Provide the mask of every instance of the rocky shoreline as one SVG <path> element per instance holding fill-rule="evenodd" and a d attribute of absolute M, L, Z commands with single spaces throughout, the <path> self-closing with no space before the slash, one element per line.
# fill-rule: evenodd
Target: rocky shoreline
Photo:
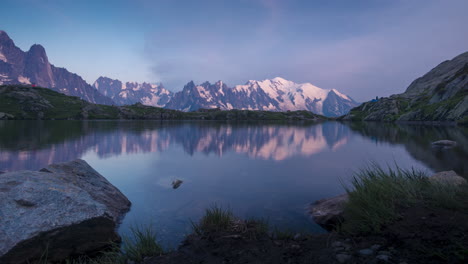
<path fill-rule="evenodd" d="M 266 222 L 255 220 L 242 220 L 220 209 L 215 209 L 218 218 L 225 218 L 224 225 L 204 218 L 194 226 L 194 232 L 186 238 L 177 250 L 163 253 L 155 243 L 158 250 L 151 254 L 143 254 L 138 262 L 127 258 L 104 262 L 75 262 L 80 264 L 91 263 L 134 263 L 157 264 L 194 263 L 317 263 L 393 263 L 397 264 L 422 263 L 463 263 L 468 256 L 468 240 L 464 235 L 468 230 L 468 206 L 461 205 L 455 208 L 433 206 L 429 203 L 414 203 L 410 206 L 399 207 L 399 216 L 377 232 L 350 232 L 340 226 L 347 221 L 346 207 L 352 198 L 349 193 L 317 201 L 311 206 L 310 213 L 315 221 L 330 232 L 325 234 L 295 234 L 269 228 Z M 2 199 L 0 223 L 0 263 L 58 263 L 80 256 L 98 256 L 120 241 L 116 230 L 122 218 L 130 207 L 130 201 L 101 175 L 94 170 L 84 160 L 76 160 L 67 163 L 53 164 L 39 171 L 23 171 L 3 173 L 0 177 L 0 199 Z M 465 189 L 467 181 L 452 171 L 437 173 L 430 177 L 428 183 L 442 186 L 457 186 Z M 453 145 L 453 142 L 441 141 L 435 145 Z M 42 261 L 43 253 L 47 251 L 47 261 Z"/>

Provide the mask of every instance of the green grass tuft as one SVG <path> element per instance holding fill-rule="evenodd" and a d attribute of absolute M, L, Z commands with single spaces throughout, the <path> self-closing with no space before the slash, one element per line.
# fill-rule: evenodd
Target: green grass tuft
<path fill-rule="evenodd" d="M 210 208 L 206 209 L 205 214 L 202 218 L 198 224 L 191 222 L 195 233 L 199 234 L 205 234 L 214 232 L 225 231 L 229 230 L 232 225 L 234 221 L 234 217 L 230 209 L 224 209 L 215 205 Z"/>
<path fill-rule="evenodd" d="M 349 195 L 349 202 L 346 204 L 344 214 L 345 220 L 339 230 L 346 233 L 379 233 L 383 227 L 400 217 L 399 213 L 402 208 L 407 208 L 419 204 L 424 206 L 439 207 L 450 209 L 459 209 L 464 206 L 463 201 L 468 195 L 468 189 L 466 186 L 444 185 L 431 183 L 424 172 L 412 169 L 408 170 L 402 169 L 398 167 L 396 169 L 388 168 L 386 170 L 374 164 L 354 174 L 351 184 L 351 188 L 346 188 Z"/>
<path fill-rule="evenodd" d="M 155 232 L 151 226 L 136 228 L 132 227 L 131 229 L 132 237 L 124 236 L 123 241 L 122 252 L 126 259 L 139 263 L 146 257 L 155 256 L 159 255 L 163 253 L 163 248 L 157 243 L 157 237 Z"/>

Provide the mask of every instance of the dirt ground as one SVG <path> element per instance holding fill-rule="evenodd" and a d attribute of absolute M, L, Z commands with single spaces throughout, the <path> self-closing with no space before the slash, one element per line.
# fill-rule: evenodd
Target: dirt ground
<path fill-rule="evenodd" d="M 422 206 L 412 208 L 403 209 L 400 219 L 383 229 L 382 233 L 378 235 L 372 235 L 348 236 L 334 232 L 326 234 L 306 235 L 296 235 L 292 237 L 275 238 L 268 234 L 254 235 L 250 231 L 244 232 L 235 231 L 214 233 L 207 235 L 190 235 L 176 251 L 160 256 L 146 259 L 145 264 L 216 263 L 275 263 L 384 263 L 409 264 L 422 263 L 426 264 L 435 263 L 468 263 L 468 211 L 453 211 L 445 209 L 434 210 Z"/>

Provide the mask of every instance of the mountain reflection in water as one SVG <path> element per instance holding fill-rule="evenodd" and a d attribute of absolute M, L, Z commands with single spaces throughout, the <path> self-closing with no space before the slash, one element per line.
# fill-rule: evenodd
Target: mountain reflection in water
<path fill-rule="evenodd" d="M 95 152 L 99 157 L 104 158 L 124 154 L 131 154 L 151 152 L 162 152 L 168 149 L 171 144 L 180 145 L 188 155 L 192 155 L 196 152 L 221 156 L 226 152 L 232 151 L 245 154 L 251 158 L 260 159 L 283 160 L 297 156 L 310 156 L 327 149 L 335 150 L 346 143 L 352 131 L 345 126 L 329 123 L 317 126 L 274 124 L 265 125 L 243 124 L 212 123 L 190 122 L 186 123 L 172 122 L 121 122 L 103 121 L 99 122 L 57 121 L 22 121 L 0 122 L 0 168 L 5 170 L 38 169 L 50 163 L 68 161 L 82 156 L 89 151 Z"/>
<path fill-rule="evenodd" d="M 160 240 L 166 247 L 175 247 L 191 229 L 190 220 L 197 221 L 203 214 L 205 209 L 216 203 L 223 207 L 230 207 L 238 217 L 266 218 L 272 226 L 290 229 L 296 232 L 321 232 L 321 228 L 311 221 L 306 209 L 315 200 L 340 194 L 344 191 L 342 185 L 351 178 L 353 172 L 373 162 L 383 165 L 422 169 L 430 172 L 452 170 L 468 178 L 468 128 L 452 127 L 410 126 L 376 123 L 349 123 L 327 122 L 323 123 L 217 122 L 106 121 L 0 121 L 0 171 L 28 169 L 37 170 L 51 163 L 68 161 L 81 157 L 124 193 L 133 203 L 131 211 L 127 214 L 120 228 L 120 233 L 126 233 L 133 224 L 155 224 Z M 432 148 L 431 142 L 442 139 L 458 141 L 458 147 L 451 149 Z M 175 190 L 172 184 L 176 179 L 184 182 Z"/>

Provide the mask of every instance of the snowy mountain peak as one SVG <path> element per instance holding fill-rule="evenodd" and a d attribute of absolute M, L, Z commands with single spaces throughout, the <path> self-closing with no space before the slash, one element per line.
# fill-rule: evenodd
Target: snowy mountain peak
<path fill-rule="evenodd" d="M 348 96 L 346 95 L 341 93 L 335 89 L 331 89 L 331 92 L 335 93 L 337 95 L 342 98 L 346 100 L 353 100 Z"/>
<path fill-rule="evenodd" d="M 232 88 L 227 87 L 225 84 L 219 81 L 212 85 L 208 82 L 196 86 L 192 81 L 185 86 L 183 91 L 176 93 L 172 99 L 166 106 L 166 108 L 177 109 L 187 111 L 191 111 L 204 108 L 238 109 L 261 110 L 276 111 L 299 110 L 308 110 L 320 114 L 331 116 L 337 116 L 345 114 L 353 107 L 359 105 L 347 96 L 335 90 L 330 90 L 322 89 L 309 83 L 299 84 L 280 77 L 275 78 L 262 80 L 263 81 L 251 80 L 247 81 L 244 85 L 237 85 Z"/>
<path fill-rule="evenodd" d="M 296 83 L 280 77 L 258 81 L 250 80 L 243 85 L 237 85 L 231 88 L 220 80 L 213 84 L 207 81 L 198 85 L 193 81 L 188 82 L 180 92 L 174 93 L 167 90 L 161 85 L 129 82 L 125 83 L 107 78 L 99 78 L 93 86 L 119 104 L 129 104 L 137 102 L 150 105 L 186 111 L 192 111 L 204 108 L 263 110 L 273 111 L 306 110 L 329 116 L 337 116 L 345 114 L 353 107 L 358 105 L 355 101 L 334 89 L 330 90 L 323 89 L 308 83 Z"/>
<path fill-rule="evenodd" d="M 283 84 L 289 83 L 293 83 L 294 82 L 285 79 L 281 77 L 276 77 L 270 80 L 273 82 L 275 82 Z"/>
<path fill-rule="evenodd" d="M 152 84 L 145 82 L 141 83 L 135 82 L 128 82 L 124 83 L 118 80 L 114 80 L 107 77 L 100 77 L 94 82 L 93 86 L 103 94 L 113 99 L 117 105 L 133 104 L 138 102 L 143 104 L 161 107 L 165 106 L 172 96 L 172 92 L 165 89 L 162 85 Z"/>

